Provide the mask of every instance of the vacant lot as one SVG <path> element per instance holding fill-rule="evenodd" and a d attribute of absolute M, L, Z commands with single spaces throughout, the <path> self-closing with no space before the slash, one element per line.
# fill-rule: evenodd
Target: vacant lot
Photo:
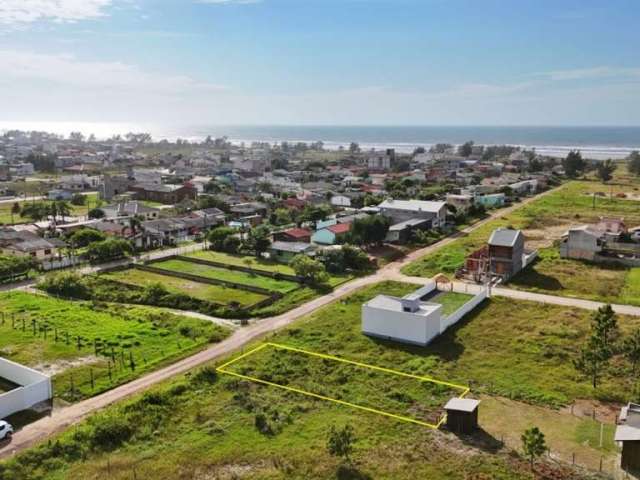
<path fill-rule="evenodd" d="M 556 191 L 524 206 L 503 218 L 492 221 L 467 235 L 405 267 L 402 272 L 409 275 L 430 277 L 442 272 L 450 275 L 462 266 L 467 255 L 485 244 L 494 229 L 500 227 L 511 227 L 524 230 L 525 236 L 531 239 L 526 245 L 535 248 L 542 247 L 541 258 L 532 268 L 511 281 L 514 287 L 561 295 L 617 302 L 640 304 L 640 293 L 634 286 L 634 276 L 627 278 L 628 270 L 604 267 L 574 260 L 560 260 L 555 242 L 569 226 L 595 222 L 602 216 L 624 217 L 629 226 L 640 224 L 640 204 L 637 200 L 622 199 L 615 196 L 616 191 L 626 191 L 637 187 L 624 184 L 609 186 L 597 182 L 571 181 Z M 609 191 L 613 189 L 613 196 L 593 196 L 594 192 Z"/>
<path fill-rule="evenodd" d="M 177 259 L 173 259 L 160 262 L 154 262 L 151 266 L 165 270 L 186 273 L 215 280 L 221 280 L 239 284 L 257 287 L 281 293 L 287 293 L 298 288 L 300 284 L 285 280 L 280 280 L 269 277 L 205 265 L 199 264 Z"/>
<path fill-rule="evenodd" d="M 590 312 L 503 299 L 492 300 L 425 349 L 372 339 L 359 333 L 361 303 L 380 293 L 403 295 L 416 289 L 414 285 L 384 283 L 366 289 L 322 309 L 270 338 L 275 342 L 407 372 L 462 383 L 473 380 L 473 392 L 487 390 L 538 404 L 539 414 L 530 406 L 508 400 L 509 414 L 518 420 L 509 426 L 497 403 L 489 403 L 481 418 L 485 431 L 463 442 L 455 436 L 271 387 L 204 370 L 174 380 L 131 402 L 111 408 L 63 436 L 57 449 L 56 444 L 40 446 L 38 454 L 25 455 L 5 466 L 10 476 L 41 475 L 45 478 L 133 478 L 134 468 L 138 478 L 230 478 L 243 475 L 250 478 L 332 479 L 337 478 L 371 479 L 375 478 L 455 480 L 476 479 L 532 479 L 527 463 L 499 447 L 499 436 L 506 429 L 516 440 L 525 428 L 540 421 L 544 431 L 552 422 L 572 428 L 550 431 L 549 444 L 553 452 L 575 446 L 579 462 L 586 456 L 599 459 L 601 450 L 586 447 L 585 441 L 593 442 L 594 424 L 556 418 L 548 405 L 626 388 L 615 376 L 608 377 L 602 390 L 595 393 L 586 381 L 576 376 L 570 361 L 587 330 Z M 326 445 L 330 426 L 353 425 L 357 439 L 351 467 L 328 455 Z M 321 364 L 307 369 L 308 378 L 297 375 L 306 365 L 267 359 L 270 373 L 283 376 L 293 369 L 294 378 L 304 382 L 314 381 L 322 389 L 327 375 L 338 383 L 336 372 Z M 620 317 L 620 322 L 625 330 L 638 321 Z M 565 472 L 549 478 L 585 478 Z M 102 437 L 103 431 L 120 432 L 116 437 Z M 358 395 L 356 379 L 348 392 Z"/>
<path fill-rule="evenodd" d="M 271 272 L 277 272 L 290 275 L 296 275 L 291 267 L 287 265 L 262 259 L 258 259 L 251 256 L 236 255 L 208 250 L 203 250 L 184 255 L 190 257 L 237 266 L 244 267 Z"/>
<path fill-rule="evenodd" d="M 127 270 L 117 271 L 101 275 L 101 277 L 123 283 L 145 287 L 156 283 L 160 283 L 171 292 L 186 294 L 195 298 L 225 305 L 235 302 L 243 306 L 252 305 L 266 298 L 266 296 L 260 294 L 237 289 L 186 280 L 168 275 L 163 275 L 135 269 L 129 269 Z"/>
<path fill-rule="evenodd" d="M 0 294 L 0 307 L 4 315 L 4 322 L 0 324 L 0 355 L 9 359 L 35 368 L 53 376 L 55 392 L 57 396 L 70 401 L 89 396 L 136 377 L 170 360 L 190 354 L 211 342 L 219 341 L 228 334 L 226 329 L 206 321 L 172 314 L 162 310 L 149 307 L 67 301 L 21 292 Z M 91 380 L 93 374 L 94 380 L 92 387 Z"/>
<path fill-rule="evenodd" d="M 21 217 L 19 213 L 13 215 L 13 220 L 11 214 L 11 210 L 15 202 L 4 202 L 0 204 L 0 224 L 12 225 L 12 221 L 16 224 L 27 223 L 33 220 L 29 217 Z M 70 216 L 75 217 L 81 217 L 86 216 L 91 209 L 96 207 L 99 201 L 97 194 L 90 194 L 85 196 L 86 200 L 85 205 L 77 206 L 68 202 L 71 209 Z M 28 203 L 32 203 L 32 201 L 16 200 L 17 203 L 22 207 Z M 36 203 L 40 202 L 51 203 L 47 200 L 35 200 Z"/>
<path fill-rule="evenodd" d="M 583 261 L 560 258 L 558 248 L 546 248 L 539 251 L 539 259 L 531 266 L 512 279 L 509 283 L 509 287 L 543 293 L 578 298 L 582 298 L 611 303 L 619 303 L 640 305 L 640 269 L 598 265 Z"/>

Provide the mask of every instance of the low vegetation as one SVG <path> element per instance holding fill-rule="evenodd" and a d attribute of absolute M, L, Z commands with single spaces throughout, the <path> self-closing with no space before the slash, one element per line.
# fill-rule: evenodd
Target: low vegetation
<path fill-rule="evenodd" d="M 210 343 L 219 341 L 227 336 L 228 330 L 210 322 L 178 315 L 154 308 L 93 302 L 68 301 L 21 292 L 0 293 L 0 354 L 5 358 L 37 368 L 53 375 L 54 389 L 58 398 L 73 401 L 90 396 L 141 375 L 171 360 L 188 355 Z"/>

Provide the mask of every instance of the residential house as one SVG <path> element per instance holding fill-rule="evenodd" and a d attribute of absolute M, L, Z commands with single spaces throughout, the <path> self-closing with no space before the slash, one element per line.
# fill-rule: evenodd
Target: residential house
<path fill-rule="evenodd" d="M 325 245 L 332 245 L 342 243 L 349 232 L 350 232 L 352 224 L 350 223 L 342 223 L 338 224 L 332 225 L 319 229 L 312 235 L 311 240 L 313 243 Z"/>
<path fill-rule="evenodd" d="M 279 232 L 275 233 L 273 237 L 275 241 L 288 242 L 300 242 L 307 243 L 311 242 L 312 231 L 302 228 L 292 228 Z"/>
<path fill-rule="evenodd" d="M 160 214 L 160 210 L 146 205 L 139 201 L 127 201 L 99 208 L 105 213 L 105 218 L 110 219 L 122 217 L 140 217 L 145 220 L 151 220 L 159 218 Z"/>
<path fill-rule="evenodd" d="M 278 241 L 274 241 L 270 246 L 268 250 L 270 260 L 271 259 L 283 263 L 289 263 L 296 255 L 303 254 L 309 255 L 313 253 L 316 247 L 310 243 L 304 242 Z"/>
<path fill-rule="evenodd" d="M 455 213 L 465 213 L 475 204 L 474 197 L 470 195 L 454 194 L 448 194 L 446 197 L 446 201 L 447 205 L 455 208 Z"/>
<path fill-rule="evenodd" d="M 187 182 L 181 185 L 179 184 L 145 184 L 139 183 L 130 187 L 131 191 L 135 192 L 136 199 L 151 201 L 172 205 L 180 202 L 185 199 L 190 199 L 195 200 L 197 196 L 197 190 L 191 183 Z"/>
<path fill-rule="evenodd" d="M 351 199 L 349 196 L 338 194 L 332 196 L 330 200 L 330 204 L 335 207 L 339 207 L 346 208 L 351 207 Z"/>
<path fill-rule="evenodd" d="M 3 255 L 28 256 L 38 260 L 48 260 L 58 256 L 58 251 L 66 246 L 65 243 L 55 238 L 47 239 L 41 237 L 34 233 L 27 230 L 16 231 L 14 228 L 2 228 L 0 231 L 0 251 Z"/>
<path fill-rule="evenodd" d="M 444 226 L 446 222 L 446 202 L 440 201 L 400 200 L 388 199 L 378 205 L 381 214 L 390 218 L 394 224 L 417 218 L 430 221 L 430 228 L 436 228 Z"/>
<path fill-rule="evenodd" d="M 497 279 L 503 281 L 507 281 L 531 263 L 537 256 L 537 251 L 529 252 L 525 251 L 525 241 L 523 233 L 519 230 L 504 228 L 497 228 L 493 232 L 486 245 L 468 256 L 462 269 L 457 272 L 457 276 L 469 276 L 480 283 Z"/>
<path fill-rule="evenodd" d="M 389 170 L 395 157 L 395 153 L 393 149 L 389 149 L 384 152 L 380 151 L 372 151 L 367 154 L 367 166 L 369 170 L 379 171 L 384 170 Z"/>

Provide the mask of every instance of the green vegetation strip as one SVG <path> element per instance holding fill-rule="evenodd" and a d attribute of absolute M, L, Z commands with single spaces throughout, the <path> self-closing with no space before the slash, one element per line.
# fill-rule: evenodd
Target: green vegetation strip
<path fill-rule="evenodd" d="M 300 287 L 297 283 L 289 281 L 275 279 L 268 277 L 204 265 L 176 259 L 172 259 L 164 261 L 151 263 L 151 266 L 165 270 L 191 274 L 198 276 L 215 280 L 220 280 L 245 285 L 253 286 L 281 293 L 288 293 Z"/>
<path fill-rule="evenodd" d="M 171 292 L 185 294 L 195 298 L 225 305 L 233 302 L 237 302 L 242 306 L 249 306 L 266 299 L 265 295 L 238 289 L 217 285 L 196 282 L 168 275 L 163 275 L 135 269 L 116 271 L 101 275 L 101 277 L 123 283 L 144 287 L 154 284 L 159 283 L 165 287 Z"/>

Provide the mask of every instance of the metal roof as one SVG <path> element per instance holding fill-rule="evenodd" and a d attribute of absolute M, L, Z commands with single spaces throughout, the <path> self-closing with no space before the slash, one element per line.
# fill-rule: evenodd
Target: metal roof
<path fill-rule="evenodd" d="M 481 401 L 477 400 L 464 398 L 451 398 L 447 403 L 444 408 L 446 410 L 452 410 L 466 412 L 470 413 L 477 409 Z"/>
<path fill-rule="evenodd" d="M 494 230 L 487 244 L 494 246 L 498 246 L 513 247 L 515 244 L 518 238 L 522 234 L 520 230 L 515 230 L 503 228 L 499 228 Z"/>
<path fill-rule="evenodd" d="M 387 199 L 377 206 L 382 209 L 386 208 L 389 209 L 405 210 L 419 212 L 429 212 L 436 213 L 446 206 L 446 202 L 440 201 L 403 200 Z"/>

